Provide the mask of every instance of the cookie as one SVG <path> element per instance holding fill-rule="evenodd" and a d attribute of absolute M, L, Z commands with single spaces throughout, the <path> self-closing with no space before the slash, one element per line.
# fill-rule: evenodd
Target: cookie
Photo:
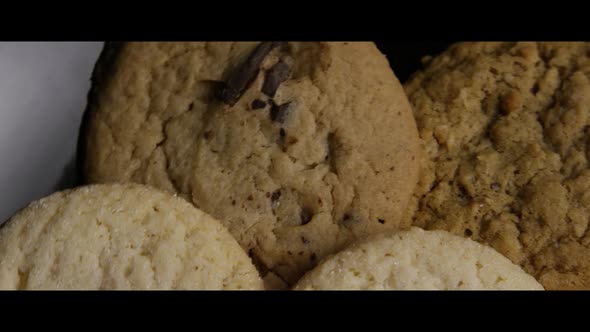
<path fill-rule="evenodd" d="M 307 273 L 296 285 L 295 290 L 543 290 L 542 286 L 531 276 L 493 249 L 466 238 L 453 235 L 445 231 L 426 231 L 416 228 L 390 235 L 383 235 L 354 245 L 321 262 L 315 269 Z"/>
<path fill-rule="evenodd" d="M 322 257 L 335 252 L 359 237 L 410 226 L 401 217 L 417 183 L 419 139 L 409 103 L 387 60 L 372 43 L 276 42 L 196 42 L 192 43 L 132 43 L 107 48 L 97 67 L 82 138 L 83 166 L 86 181 L 92 183 L 117 182 L 136 182 L 148 184 L 178 194 L 224 223 L 253 258 L 264 275 L 284 287 L 293 283 Z"/>
<path fill-rule="evenodd" d="M 590 172 L 588 160 L 590 156 L 590 43 L 545 43 L 488 42 L 455 44 L 439 56 L 425 59 L 425 69 L 406 82 L 405 89 L 411 102 L 428 158 L 428 165 L 422 175 L 417 196 L 419 200 L 414 225 L 428 229 L 442 229 L 490 245 L 534 276 L 548 289 L 590 289 L 590 235 L 587 230 L 590 213 Z"/>
<path fill-rule="evenodd" d="M 262 280 L 250 259 L 231 235 L 219 222 L 182 199 L 141 185 L 95 185 L 57 193 L 32 203 L 12 217 L 0 230 L 0 289 L 115 289 L 208 289 L 212 290 L 231 289 L 263 289 Z"/>

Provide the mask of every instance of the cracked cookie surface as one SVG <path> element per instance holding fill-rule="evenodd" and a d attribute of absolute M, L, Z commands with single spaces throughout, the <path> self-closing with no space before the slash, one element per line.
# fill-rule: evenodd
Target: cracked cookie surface
<path fill-rule="evenodd" d="M 149 184 L 178 194 L 223 222 L 254 259 L 272 287 L 285 287 L 294 282 L 321 258 L 338 250 L 354 239 L 375 233 L 410 226 L 401 218 L 417 182 L 419 138 L 409 104 L 397 79 L 389 67 L 386 59 L 372 43 L 313 43 L 200 42 L 196 43 L 134 43 L 121 45 L 112 55 L 109 70 L 102 70 L 99 63 L 86 123 L 84 172 L 87 182 L 131 181 Z"/>
<path fill-rule="evenodd" d="M 419 228 L 412 228 L 392 235 L 382 235 L 354 245 L 321 262 L 315 269 L 307 273 L 296 285 L 295 290 L 543 290 L 543 287 L 520 267 L 491 248 L 465 238 L 453 235 L 445 231 L 425 231 Z"/>
<path fill-rule="evenodd" d="M 459 43 L 435 58 L 426 59 L 425 69 L 414 76 L 405 85 L 429 159 L 422 173 L 416 196 L 419 200 L 413 224 L 428 229 L 443 229 L 490 245 L 534 276 L 548 289 L 590 289 L 590 234 L 587 229 L 590 213 L 590 172 L 588 160 L 590 156 L 590 43 L 489 43 Z"/>
<path fill-rule="evenodd" d="M 190 203 L 166 193 L 140 185 L 95 185 L 57 193 L 32 203 L 12 217 L 0 230 L 0 289 L 163 289 L 249 289 L 258 290 L 263 288 L 262 280 L 250 259 L 231 235 L 217 220 L 193 207 Z"/>

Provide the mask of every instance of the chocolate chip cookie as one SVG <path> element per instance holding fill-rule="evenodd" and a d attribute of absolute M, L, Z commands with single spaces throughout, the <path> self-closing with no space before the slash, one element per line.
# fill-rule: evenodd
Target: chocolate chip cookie
<path fill-rule="evenodd" d="M 107 47 L 96 69 L 82 139 L 85 178 L 89 182 L 140 182 L 176 193 L 222 221 L 254 259 L 272 287 L 285 287 L 293 283 L 321 258 L 338 250 L 359 237 L 410 226 L 401 218 L 418 180 L 419 137 L 409 104 L 401 86 L 384 57 L 372 43 L 350 42 L 196 42 L 192 43 L 131 43 Z"/>

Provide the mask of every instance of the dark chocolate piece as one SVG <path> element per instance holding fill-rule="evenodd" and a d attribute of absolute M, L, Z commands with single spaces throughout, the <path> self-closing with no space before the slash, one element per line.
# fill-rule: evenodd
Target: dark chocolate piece
<path fill-rule="evenodd" d="M 263 101 L 258 99 L 256 99 L 252 102 L 251 107 L 251 109 L 254 110 L 261 109 L 265 107 L 266 107 L 266 102 Z"/>
<path fill-rule="evenodd" d="M 270 197 L 272 202 L 273 202 L 277 201 L 280 197 L 281 196 L 281 192 L 280 189 L 272 193 L 271 197 Z"/>
<path fill-rule="evenodd" d="M 271 68 L 266 74 L 264 83 L 261 91 L 266 95 L 270 97 L 274 97 L 279 86 L 290 77 L 290 67 L 284 62 L 280 61 Z"/>
<path fill-rule="evenodd" d="M 258 75 L 260 68 L 260 66 L 267 55 L 275 48 L 281 44 L 280 42 L 261 42 L 248 57 L 229 77 L 223 86 L 219 91 L 218 98 L 226 104 L 233 106 L 247 89 Z"/>
<path fill-rule="evenodd" d="M 288 116 L 288 115 L 290 108 L 290 102 L 288 102 L 281 105 L 273 105 L 270 112 L 271 120 L 274 122 L 281 123 L 281 124 L 285 122 Z"/>

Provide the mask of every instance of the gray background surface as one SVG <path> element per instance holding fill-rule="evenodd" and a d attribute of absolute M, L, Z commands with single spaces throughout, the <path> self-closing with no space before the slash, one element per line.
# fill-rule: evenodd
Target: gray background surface
<path fill-rule="evenodd" d="M 0 223 L 4 222 L 16 211 L 25 206 L 31 201 L 47 195 L 72 183 L 78 131 L 90 85 L 90 75 L 103 44 L 99 42 L 1 42 L 0 47 L 0 187 L 2 191 L 0 195 Z"/>

